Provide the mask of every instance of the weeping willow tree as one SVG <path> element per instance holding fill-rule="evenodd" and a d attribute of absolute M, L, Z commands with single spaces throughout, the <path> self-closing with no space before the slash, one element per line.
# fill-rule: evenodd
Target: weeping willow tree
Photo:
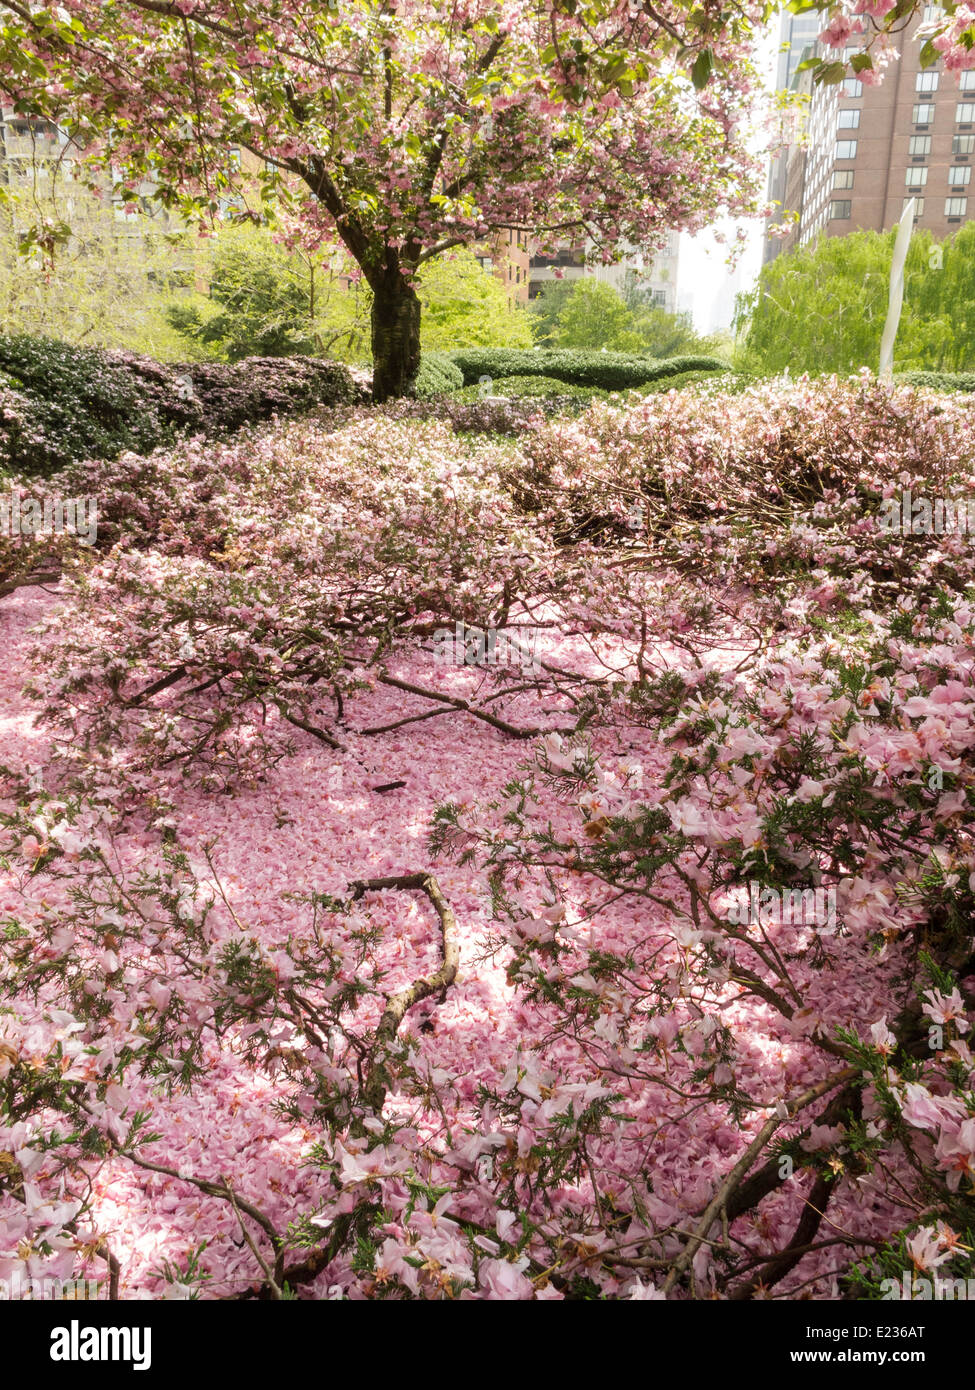
<path fill-rule="evenodd" d="M 813 245 L 784 254 L 763 267 L 754 290 L 738 297 L 735 329 L 740 333 L 742 366 L 764 373 L 792 372 L 845 373 L 867 366 L 875 367 L 887 309 L 894 232 L 855 231 L 844 237 L 823 238 Z M 895 369 L 953 371 L 975 369 L 975 225 L 967 224 L 952 238 L 940 243 L 924 230 L 914 232 L 905 269 L 905 297 L 895 351 Z"/>

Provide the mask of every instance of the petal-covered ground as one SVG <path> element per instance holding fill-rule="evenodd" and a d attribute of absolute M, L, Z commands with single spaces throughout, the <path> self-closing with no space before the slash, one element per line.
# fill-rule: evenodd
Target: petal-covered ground
<path fill-rule="evenodd" d="M 788 409 L 816 416 L 803 466 L 781 448 L 788 413 L 777 400 L 723 404 L 732 425 L 675 395 L 627 414 L 596 410 L 572 425 L 535 423 L 519 440 L 471 446 L 462 434 L 367 414 L 331 433 L 295 426 L 227 452 L 212 496 L 207 449 L 105 469 L 112 554 L 65 577 L 58 594 L 22 587 L 3 601 L 1 759 L 8 835 L 0 908 L 6 927 L 0 1272 L 112 1277 L 121 1297 L 278 1295 L 285 1283 L 304 1297 L 834 1297 L 870 1256 L 880 1273 L 959 1260 L 971 1187 L 970 1059 L 965 1046 L 973 852 L 966 828 L 975 697 L 969 553 L 955 539 L 925 538 L 895 587 L 905 543 L 866 523 L 868 496 L 909 459 L 923 484 L 929 449 L 964 477 L 954 416 L 897 415 L 903 438 L 877 443 L 892 403 L 859 399 L 861 440 L 833 421 L 836 402 L 802 387 Z M 469 663 L 490 632 L 517 635 L 499 662 Z M 749 484 L 729 525 L 729 472 Z M 122 495 L 146 501 L 128 531 Z M 442 637 L 467 627 L 468 657 Z M 768 490 L 789 504 L 762 520 Z M 634 491 L 645 536 L 632 543 Z M 178 500 L 180 527 L 160 525 Z"/>

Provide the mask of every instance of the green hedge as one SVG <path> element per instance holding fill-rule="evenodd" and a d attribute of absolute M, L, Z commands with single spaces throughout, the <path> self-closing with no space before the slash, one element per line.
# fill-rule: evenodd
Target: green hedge
<path fill-rule="evenodd" d="M 453 350 L 448 356 L 462 372 L 465 386 L 477 384 L 483 376 L 496 380 L 518 376 L 545 376 L 570 384 L 619 391 L 643 386 L 661 379 L 691 371 L 727 370 L 727 364 L 717 358 L 701 356 L 685 356 L 662 360 L 628 354 L 564 349 L 489 349 L 473 348 Z"/>
<path fill-rule="evenodd" d="M 603 388 L 577 385 L 547 375 L 492 378 L 490 383 L 472 385 L 449 393 L 452 400 L 463 402 L 474 402 L 490 396 L 512 399 L 543 399 L 551 401 L 587 403 L 597 399 L 607 399 L 613 394 Z M 713 385 L 719 390 L 737 390 L 743 388 L 744 381 L 729 369 L 705 371 L 690 371 L 660 378 L 636 388 L 629 388 L 638 396 L 663 393 L 669 390 L 679 390 L 704 384 Z"/>
<path fill-rule="evenodd" d="M 905 385 L 947 392 L 975 392 L 975 373 L 952 373 L 928 371 L 912 371 L 895 374 L 895 384 Z"/>
<path fill-rule="evenodd" d="M 464 386 L 464 376 L 460 369 L 445 352 L 432 352 L 423 354 L 415 386 L 416 398 L 424 399 L 460 389 Z"/>
<path fill-rule="evenodd" d="M 585 403 L 597 398 L 604 398 L 609 394 L 601 388 L 575 385 L 549 376 L 538 375 L 528 376 L 517 375 L 505 378 L 492 378 L 490 384 L 471 385 L 450 393 L 452 399 L 464 402 L 475 402 L 489 396 L 517 399 L 577 400 Z"/>
<path fill-rule="evenodd" d="M 707 384 L 712 385 L 720 392 L 741 390 L 747 384 L 748 378 L 744 378 L 726 367 L 722 369 L 691 370 L 656 380 L 639 389 L 641 394 L 655 393 L 663 393 L 670 390 L 682 390 L 689 387 Z"/>
<path fill-rule="evenodd" d="M 237 363 L 162 364 L 129 352 L 76 347 L 49 339 L 0 334 L 0 469 L 27 475 L 45 475 L 69 464 L 87 459 L 111 459 L 126 451 L 146 453 L 185 430 L 218 435 L 278 414 L 353 402 L 356 388 L 346 367 L 321 359 L 246 359 Z"/>

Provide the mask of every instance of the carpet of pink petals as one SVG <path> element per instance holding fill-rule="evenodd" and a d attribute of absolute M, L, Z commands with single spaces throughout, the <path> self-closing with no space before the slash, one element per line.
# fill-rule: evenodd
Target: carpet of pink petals
<path fill-rule="evenodd" d="M 781 1122 L 741 1175 L 779 1161 L 797 1168 L 723 1230 L 719 1212 L 665 1296 L 721 1297 L 792 1240 L 816 1176 L 831 1175 L 830 1205 L 809 1251 L 769 1287 L 775 1297 L 835 1297 L 852 1260 L 905 1239 L 919 1270 L 954 1260 L 975 1157 L 965 999 L 920 973 L 918 940 L 967 993 L 966 954 L 932 946 L 933 908 L 970 923 L 975 851 L 967 833 L 975 707 L 968 539 L 928 537 L 922 554 L 881 538 L 842 472 L 879 497 L 972 474 L 963 410 L 836 383 L 790 397 L 691 405 L 681 396 L 530 428 L 531 438 L 497 443 L 497 476 L 470 471 L 467 443 L 432 425 L 418 448 L 440 481 L 397 480 L 393 529 L 417 548 L 407 559 L 388 535 L 383 477 L 362 462 L 404 446 L 416 422 L 365 415 L 334 433 L 298 425 L 211 460 L 200 443 L 175 460 L 183 481 L 164 497 L 157 462 L 126 492 L 124 460 L 96 477 L 114 551 L 72 558 L 57 592 L 22 586 L 1 601 L 0 750 L 9 838 L 0 870 L 0 925 L 13 922 L 0 1024 L 0 1086 L 10 1086 L 0 1149 L 0 1274 L 105 1274 L 110 1250 L 122 1298 L 267 1296 L 275 1230 L 296 1266 L 349 1221 L 350 1235 L 296 1288 L 299 1297 L 657 1298 L 714 1194 L 770 1118 Z M 461 958 L 455 980 L 408 1011 L 380 1113 L 325 1111 L 325 1091 L 347 1096 L 357 1067 L 341 1030 L 368 1040 L 387 997 L 440 967 L 439 922 L 423 893 L 370 891 L 334 919 L 328 944 L 346 956 L 312 1002 L 333 1029 L 327 1040 L 281 1004 L 316 939 L 310 894 L 344 899 L 358 880 L 430 872 L 455 916 Z M 836 889 L 841 930 L 770 925 L 759 956 L 713 929 L 770 844 L 774 817 L 785 841 Z M 508 584 L 507 622 L 536 624 L 545 672 L 524 682 L 510 674 L 446 665 L 431 649 L 431 631 L 462 619 L 483 627 Z M 277 982 L 264 1016 L 214 1024 L 219 952 L 245 938 Z M 263 513 L 275 469 L 257 477 L 251 449 L 329 455 L 364 469 L 316 498 L 293 476 Z M 197 937 L 138 918 L 136 883 L 163 864 L 165 846 L 178 846 L 192 891 L 173 910 Z M 646 477 L 653 448 L 674 472 L 646 494 L 648 536 L 667 507 L 679 518 L 662 552 L 625 548 L 634 499 L 620 479 Z M 947 1028 L 940 1045 L 898 1077 L 887 1038 L 925 988 L 924 1018 Z M 106 900 L 72 924 L 74 880 L 94 872 L 91 847 L 131 897 L 131 919 Z M 787 502 L 796 467 L 777 452 L 790 411 L 815 443 L 813 501 Z M 524 739 L 455 707 L 380 734 L 364 734 L 433 707 L 380 675 L 501 715 Z M 863 1081 L 857 1130 L 815 1119 L 850 1078 Z M 261 695 L 183 693 L 192 675 L 251 673 Z M 498 479 L 510 467 L 538 499 L 535 540 Z M 869 678 L 849 700 L 833 657 L 858 643 Z M 211 707 L 229 711 L 198 759 L 181 731 Z M 633 828 L 664 856 L 652 883 L 634 870 Z M 658 720 L 640 700 L 679 678 L 676 719 Z M 310 650 L 344 703 L 306 694 Z M 915 617 L 912 637 L 892 628 L 891 574 Z M 151 710 L 119 695 L 176 671 Z M 207 462 L 240 491 L 211 498 L 199 483 Z M 899 807 L 909 845 L 863 808 Z M 166 1065 L 177 1054 L 196 1068 L 188 1085 L 167 1086 Z M 185 602 L 223 619 L 188 636 Z M 335 991 L 357 977 L 365 988 L 339 1020 Z M 816 1105 L 792 1115 L 788 1102 L 831 1077 Z M 329 641 L 307 638 L 316 586 Z M 228 575 L 257 575 L 244 597 L 221 589 Z M 583 722 L 577 695 L 590 682 L 599 707 Z M 352 940 L 367 919 L 373 934 L 363 966 Z M 852 613 L 864 628 L 824 627 L 813 620 Z M 313 519 L 306 542 L 286 518 L 302 510 Z M 81 1141 L 84 1124 L 103 1139 L 98 1153 Z M 852 453 L 832 443 L 863 428 Z M 742 494 L 727 495 L 733 457 Z"/>

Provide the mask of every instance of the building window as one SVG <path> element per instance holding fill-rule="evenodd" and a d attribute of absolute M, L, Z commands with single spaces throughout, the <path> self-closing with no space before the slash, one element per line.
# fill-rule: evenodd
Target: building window
<path fill-rule="evenodd" d="M 960 124 L 971 124 L 975 119 L 975 103 L 958 103 L 956 106 L 956 122 Z"/>
<path fill-rule="evenodd" d="M 562 247 L 553 253 L 538 254 L 532 258 L 532 269 L 561 268 L 581 268 L 584 263 L 585 253 L 583 248 Z"/>
<path fill-rule="evenodd" d="M 916 135 L 909 138 L 909 154 L 913 157 L 920 157 L 930 155 L 932 139 L 930 135 Z"/>
<path fill-rule="evenodd" d="M 653 291 L 653 301 L 654 307 L 665 308 L 667 300 L 666 290 L 658 289 Z"/>
<path fill-rule="evenodd" d="M 859 126 L 860 118 L 860 109 L 848 109 L 839 111 L 838 125 L 839 129 L 854 129 Z"/>
<path fill-rule="evenodd" d="M 915 88 L 918 93 L 933 93 L 938 90 L 939 76 L 938 72 L 929 70 L 920 72 L 916 76 Z"/>
<path fill-rule="evenodd" d="M 968 185 L 971 178 L 971 166 L 967 165 L 956 166 L 950 167 L 948 171 L 948 181 L 951 186 L 956 187 Z"/>
<path fill-rule="evenodd" d="M 847 189 L 852 189 L 854 185 L 854 170 L 834 171 L 832 185 L 834 190 Z"/>
<path fill-rule="evenodd" d="M 928 170 L 925 166 L 924 167 L 908 168 L 905 171 L 905 182 L 907 186 L 912 188 L 923 187 L 927 181 Z"/>
<path fill-rule="evenodd" d="M 945 217 L 965 217 L 967 206 L 967 197 L 948 197 L 945 203 Z"/>
<path fill-rule="evenodd" d="M 902 215 L 906 211 L 909 204 L 913 201 L 915 205 L 914 220 L 917 221 L 923 216 L 925 199 L 921 198 L 904 198 L 902 208 Z"/>
<path fill-rule="evenodd" d="M 960 89 L 966 92 L 975 91 L 975 70 L 970 69 L 960 73 Z"/>
<path fill-rule="evenodd" d="M 849 219 L 851 215 L 851 210 L 852 204 L 850 199 L 843 200 L 833 200 L 830 205 L 830 218 L 836 220 Z"/>
<path fill-rule="evenodd" d="M 847 78 L 842 82 L 840 94 L 844 99 L 857 99 L 863 96 L 863 84 L 861 80 L 857 78 Z"/>
<path fill-rule="evenodd" d="M 952 141 L 952 157 L 965 157 L 975 152 L 975 135 L 954 135 Z"/>
<path fill-rule="evenodd" d="M 835 159 L 840 160 L 852 159 L 856 157 L 857 147 L 857 140 L 841 140 L 836 142 L 835 153 Z"/>
<path fill-rule="evenodd" d="M 918 104 L 913 107 L 913 113 L 912 117 L 913 123 L 925 125 L 933 123 L 935 116 L 935 106 L 932 104 Z"/>

